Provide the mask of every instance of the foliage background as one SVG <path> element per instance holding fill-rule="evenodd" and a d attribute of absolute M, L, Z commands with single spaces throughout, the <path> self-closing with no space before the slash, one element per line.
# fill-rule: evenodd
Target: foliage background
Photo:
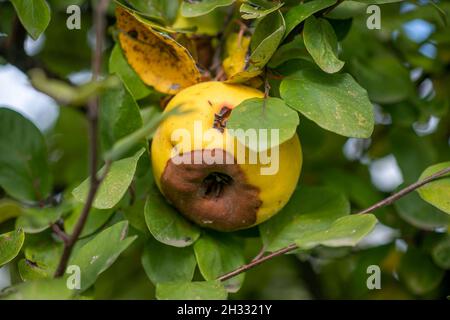
<path fill-rule="evenodd" d="M 340 44 L 339 53 L 327 60 L 333 70 L 348 73 L 367 91 L 375 110 L 373 134 L 360 134 L 357 127 L 349 134 L 336 134 L 331 124 L 309 119 L 301 113 L 298 131 L 303 146 L 304 164 L 299 189 L 281 217 L 312 214 L 311 218 L 320 217 L 331 223 L 338 218 L 366 208 L 398 189 L 417 180 L 427 167 L 450 160 L 450 90 L 450 28 L 447 22 L 450 5 L 449 1 L 405 1 L 361 0 L 344 2 L 325 16 Z M 80 86 L 90 78 L 91 52 L 95 40 L 92 24 L 92 3 L 81 0 L 48 0 L 50 15 L 40 14 L 34 26 L 44 32 L 23 29 L 18 22 L 15 9 L 10 1 L 0 1 L 0 104 L 26 114 L 26 119 L 9 110 L 1 109 L 0 130 L 0 256 L 5 262 L 0 271 L 0 283 L 8 298 L 71 298 L 60 281 L 51 279 L 62 251 L 62 243 L 49 225 L 56 223 L 69 232 L 73 229 L 85 198 L 86 186 L 80 185 L 87 177 L 88 124 L 85 107 L 58 106 L 83 95 L 81 91 L 50 90 L 53 100 L 32 89 L 24 72 L 37 79 L 30 70 L 37 67 L 44 69 L 49 77 Z M 155 285 L 160 285 L 158 298 L 177 298 L 181 287 L 188 297 L 223 298 L 226 290 L 213 279 L 253 259 L 260 249 L 262 241 L 271 241 L 263 232 L 277 229 L 309 230 L 318 227 L 304 218 L 290 225 L 281 218 L 261 227 L 262 239 L 257 228 L 229 235 L 207 232 L 181 221 L 155 190 L 146 156 L 140 156 L 147 145 L 142 139 L 111 170 L 110 184 L 117 193 L 101 192 L 73 255 L 89 279 L 80 292 L 82 298 L 105 299 L 155 299 Z M 360 228 L 361 237 L 350 242 L 350 246 L 340 246 L 336 240 L 274 259 L 236 278 L 226 283 L 230 299 L 315 299 L 319 298 L 420 299 L 446 298 L 449 293 L 450 248 L 448 207 L 443 209 L 450 196 L 447 179 L 442 186 L 437 208 L 424 200 L 414 191 L 391 206 L 376 210 L 377 226 Z M 119 75 L 122 84 L 102 91 L 99 142 L 103 156 L 123 138 L 158 116 L 164 96 L 142 82 L 128 64 L 118 46 L 113 5 L 108 10 L 108 36 L 105 43 L 104 69 Z M 301 70 L 312 60 L 297 34 L 316 31 L 302 22 L 283 41 L 269 63 L 271 96 L 279 97 L 280 78 Z M 166 0 L 128 1 L 155 23 L 170 25 L 174 18 Z M 188 21 L 215 38 L 226 15 L 227 6 Z M 82 9 L 82 29 L 75 31 L 66 29 L 67 5 L 78 4 Z M 367 4 L 381 3 L 381 30 L 366 29 Z M 366 267 L 375 264 L 382 269 L 382 290 L 368 290 Z M 154 221 L 165 223 L 165 217 L 171 217 L 179 228 L 164 235 Z M 285 16 L 302 1 L 286 0 L 280 12 Z M 287 231 L 279 236 L 280 242 L 305 240 L 303 234 L 291 239 Z M 191 240 L 182 248 L 170 246 L 187 234 Z M 191 279 L 198 281 L 209 280 L 204 287 L 191 287 Z M 48 93 L 52 85 L 46 80 L 39 88 Z M 249 35 L 255 32 L 254 20 L 249 20 Z M 215 263 L 210 261 L 204 252 L 214 252 Z M 33 175 L 40 177 L 39 186 L 33 185 Z M 176 280 L 184 283 L 173 288 L 170 283 Z M 18 7 L 24 1 L 12 1 Z"/>

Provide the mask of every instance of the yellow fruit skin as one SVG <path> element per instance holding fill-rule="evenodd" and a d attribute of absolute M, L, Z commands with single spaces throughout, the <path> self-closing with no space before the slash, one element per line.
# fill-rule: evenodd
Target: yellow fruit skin
<path fill-rule="evenodd" d="M 232 153 L 230 143 L 234 142 L 234 150 L 236 151 L 237 140 L 229 134 L 226 128 L 223 133 L 213 127 L 214 116 L 225 105 L 231 108 L 238 106 L 244 100 L 257 97 L 262 99 L 263 93 L 253 88 L 240 85 L 227 84 L 220 82 L 204 82 L 183 90 L 174 97 L 166 107 L 165 112 L 178 106 L 183 110 L 190 110 L 190 113 L 179 116 L 172 116 L 162 123 L 155 135 L 152 144 L 151 153 L 154 176 L 159 189 L 162 190 L 160 182 L 167 163 L 171 158 L 171 150 L 176 144 L 182 153 L 194 150 L 194 144 L 201 149 L 220 148 Z M 262 204 L 257 213 L 256 225 L 268 219 L 279 211 L 287 203 L 295 188 L 301 172 L 302 160 L 301 146 L 297 135 L 279 146 L 279 169 L 275 175 L 261 175 L 260 169 L 265 166 L 260 164 L 238 164 L 244 173 L 249 184 L 258 187 L 260 191 L 259 196 Z M 174 130 L 184 128 L 191 133 L 192 141 L 172 141 L 171 137 Z M 208 131 L 212 138 L 207 141 L 201 136 L 194 135 L 195 121 L 200 121 L 204 131 Z"/>

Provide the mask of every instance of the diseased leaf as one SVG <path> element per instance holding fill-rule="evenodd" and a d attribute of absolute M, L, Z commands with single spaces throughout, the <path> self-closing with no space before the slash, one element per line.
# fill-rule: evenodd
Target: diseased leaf
<path fill-rule="evenodd" d="M 181 14 L 185 17 L 197 17 L 202 15 L 206 15 L 215 9 L 221 7 L 228 6 L 234 3 L 235 0 L 193 0 L 195 1 L 187 0 L 183 0 L 181 7 Z"/>
<path fill-rule="evenodd" d="M 240 71 L 230 75 L 227 82 L 232 83 L 241 83 L 257 76 L 262 72 L 264 67 L 269 61 L 281 42 L 285 29 L 285 25 L 283 17 L 279 11 L 275 11 L 261 19 L 257 25 L 250 42 L 250 54 L 246 53 L 246 40 L 242 40 L 242 49 L 237 53 L 232 54 L 231 57 L 236 65 L 235 70 Z M 242 57 L 245 57 L 243 64 L 242 61 Z"/>
<path fill-rule="evenodd" d="M 145 271 L 150 280 L 155 284 L 171 282 L 188 282 L 192 280 L 197 263 L 195 257 L 194 252 L 192 247 L 179 248 L 163 244 L 153 239 L 149 239 L 144 250 L 141 261 Z"/>
<path fill-rule="evenodd" d="M 324 71 L 328 73 L 335 73 L 342 69 L 344 62 L 338 59 L 338 44 L 336 35 L 331 25 L 327 20 L 320 18 L 317 19 L 313 16 L 312 16 L 306 20 L 303 32 L 304 43 L 308 51 L 318 66 Z"/>
<path fill-rule="evenodd" d="M 40 267 L 38 264 L 26 259 L 21 259 L 18 263 L 18 269 L 20 276 L 23 281 L 35 281 L 35 280 L 51 278 L 51 276 L 47 271 L 46 269 Z"/>
<path fill-rule="evenodd" d="M 240 142 L 246 145 L 252 150 L 256 152 L 264 151 L 270 149 L 279 145 L 293 137 L 299 122 L 298 114 L 286 105 L 282 99 L 270 98 L 257 98 L 246 100 L 235 108 L 227 122 L 227 126 L 229 133 L 237 137 Z M 241 134 L 241 130 L 256 130 L 257 139 L 246 139 L 246 134 Z"/>
<path fill-rule="evenodd" d="M 52 184 L 48 166 L 46 143 L 42 134 L 36 126 L 30 121 L 20 114 L 12 110 L 0 107 L 0 185 L 9 195 L 20 200 L 31 201 L 43 200 L 49 195 Z"/>
<path fill-rule="evenodd" d="M 450 214 L 450 172 L 440 178 L 427 184 L 423 186 L 417 190 L 421 198 L 446 213 Z M 446 168 L 450 168 L 450 162 L 443 162 L 445 163 L 440 163 L 427 168 L 422 174 L 418 180 L 422 180 L 431 175 Z"/>
<path fill-rule="evenodd" d="M 145 219 L 148 227 L 152 235 L 159 241 L 170 246 L 181 247 L 185 247 L 194 243 L 200 235 L 200 231 L 199 228 L 188 221 L 174 208 L 168 204 L 164 198 L 157 190 L 153 190 L 148 197 L 145 207 Z"/>
<path fill-rule="evenodd" d="M 0 267 L 9 262 L 17 256 L 19 252 L 22 247 L 25 238 L 23 230 L 19 229 L 6 233 L 0 235 Z"/>
<path fill-rule="evenodd" d="M 162 93 L 174 94 L 185 88 L 195 84 L 200 81 L 201 76 L 194 60 L 186 48 L 181 45 L 168 35 L 164 33 L 156 31 L 151 25 L 137 15 L 132 13 L 118 5 L 116 9 L 117 25 L 119 32 L 119 39 L 123 52 L 129 63 L 144 82 Z"/>
<path fill-rule="evenodd" d="M 335 4 L 338 0 L 317 0 L 313 1 L 310 1 L 306 3 L 301 3 L 291 9 L 285 14 L 286 26 L 286 30 L 285 37 L 298 25 L 309 17 L 315 13 L 324 9 L 330 7 Z"/>
<path fill-rule="evenodd" d="M 226 74 L 228 78 L 232 78 L 238 74 L 244 72 L 247 66 L 250 53 L 249 49 L 251 37 L 243 35 L 241 38 L 238 33 L 232 33 L 226 38 L 225 51 L 225 58 L 223 61 L 223 67 Z M 254 72 L 255 75 L 259 74 L 259 72 Z"/>
<path fill-rule="evenodd" d="M 227 293 L 225 289 L 220 281 L 207 281 L 203 282 L 185 282 L 163 283 L 156 285 L 156 295 L 157 299 L 162 300 L 225 300 L 227 297 Z"/>
<path fill-rule="evenodd" d="M 205 233 L 194 243 L 194 249 L 199 268 L 201 273 L 206 280 L 211 281 L 215 280 L 220 276 L 237 268 L 245 264 L 245 259 L 242 245 L 238 239 L 234 238 L 230 235 L 223 233 Z M 228 292 L 237 292 L 240 288 L 244 280 L 244 274 L 241 274 L 223 283 Z"/>
<path fill-rule="evenodd" d="M 74 252 L 73 256 L 69 262 L 69 265 L 75 265 L 79 267 L 81 271 L 81 285 L 80 292 L 84 291 L 93 284 L 94 284 L 98 276 L 113 264 L 118 257 L 136 238 L 137 236 L 127 237 L 128 229 L 128 222 L 124 221 L 116 224 L 104 230 L 86 243 L 84 245 Z"/>
<path fill-rule="evenodd" d="M 280 91 L 281 96 L 289 106 L 299 111 L 308 118 L 324 128 L 344 136 L 362 138 L 370 137 L 374 127 L 374 114 L 373 107 L 367 96 L 367 92 L 348 74 L 327 74 L 317 70 L 308 68 L 295 73 L 281 82 Z"/>
<path fill-rule="evenodd" d="M 113 162 L 110 167 L 110 168 L 97 193 L 97 195 L 92 206 L 98 209 L 109 209 L 114 207 L 122 198 L 128 189 L 133 179 L 138 161 L 144 152 L 144 149 L 140 149 L 134 156 Z M 82 203 L 85 203 L 90 186 L 90 179 L 88 178 L 71 192 L 76 200 Z M 103 174 L 105 167 L 104 167 L 99 171 L 99 175 Z"/>
<path fill-rule="evenodd" d="M 14 6 L 18 16 L 22 24 L 32 38 L 36 40 L 40 35 L 46 29 L 50 22 L 51 17 L 50 14 L 50 7 L 45 0 L 11 0 Z"/>
<path fill-rule="evenodd" d="M 33 279 L 52 278 L 59 263 L 63 250 L 63 243 L 56 241 L 48 231 L 47 233 L 41 233 L 33 235 L 27 235 L 27 239 L 23 249 L 25 259 L 21 260 L 19 263 L 19 273 L 24 281 Z"/>

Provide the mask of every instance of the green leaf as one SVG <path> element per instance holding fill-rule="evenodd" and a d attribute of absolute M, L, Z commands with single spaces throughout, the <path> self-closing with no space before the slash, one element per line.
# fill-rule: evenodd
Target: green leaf
<path fill-rule="evenodd" d="M 195 0 L 193 1 L 189 0 L 183 0 L 181 7 L 181 12 L 182 16 L 187 17 L 196 17 L 208 14 L 215 9 L 221 7 L 228 6 L 234 3 L 235 0 Z"/>
<path fill-rule="evenodd" d="M 31 201 L 36 201 L 45 199 L 50 192 L 52 184 L 48 166 L 46 143 L 42 134 L 36 126 L 30 121 L 18 113 L 9 109 L 0 107 L 0 185 L 9 195 L 20 200 Z"/>
<path fill-rule="evenodd" d="M 409 290 L 418 295 L 424 295 L 437 287 L 443 279 L 444 271 L 436 266 L 429 255 L 411 246 L 401 260 L 398 272 L 400 280 L 405 283 L 405 284 Z"/>
<path fill-rule="evenodd" d="M 37 264 L 29 260 L 25 259 L 21 259 L 18 263 L 18 269 L 20 276 L 23 281 L 31 281 L 50 278 L 51 276 L 46 269 L 42 268 Z"/>
<path fill-rule="evenodd" d="M 328 73 L 335 73 L 342 69 L 345 63 L 338 59 L 338 44 L 336 35 L 332 26 L 327 20 L 321 18 L 317 19 L 313 16 L 312 16 L 306 20 L 303 32 L 304 42 L 307 49 L 318 66 L 324 71 Z"/>
<path fill-rule="evenodd" d="M 32 86 L 39 91 L 47 95 L 55 100 L 60 104 L 65 106 L 78 107 L 85 106 L 90 99 L 95 96 L 110 89 L 114 89 L 120 84 L 120 80 L 116 76 L 111 76 L 100 80 L 94 81 L 93 80 L 76 87 L 62 80 L 49 78 L 43 70 L 39 69 L 31 69 L 28 73 Z"/>
<path fill-rule="evenodd" d="M 423 186 L 417 190 L 421 198 L 434 206 L 450 215 L 450 172 L 440 178 L 427 184 Z M 428 177 L 437 172 L 450 167 L 450 162 L 443 162 L 445 163 L 440 163 L 427 168 L 422 174 L 419 179 L 419 181 L 424 179 Z"/>
<path fill-rule="evenodd" d="M 352 73 L 358 81 L 367 91 L 371 100 L 380 103 L 393 103 L 401 101 L 413 94 L 414 89 L 410 79 L 409 72 L 396 57 L 388 55 L 376 55 L 363 60 L 354 58 L 349 63 Z"/>
<path fill-rule="evenodd" d="M 150 280 L 155 284 L 171 282 L 188 282 L 192 280 L 197 263 L 195 257 L 192 247 L 179 248 L 163 244 L 153 239 L 149 239 L 144 249 L 141 261 L 145 271 Z"/>
<path fill-rule="evenodd" d="M 441 19 L 442 23 L 442 24 L 445 28 L 448 24 L 447 14 L 445 10 L 440 7 L 434 2 L 433 1 L 429 1 L 428 4 L 430 4 L 436 11 Z M 402 1 L 404 0 L 400 0 L 398 1 Z"/>
<path fill-rule="evenodd" d="M 70 30 L 66 27 L 66 23 L 68 16 L 65 12 L 68 5 L 76 4 L 72 1 L 63 8 L 62 12 L 53 15 L 49 26 L 45 33 L 45 44 L 38 55 L 37 59 L 41 60 L 48 70 L 64 77 L 70 74 L 84 70 L 89 69 L 91 64 L 91 48 L 88 40 L 86 41 L 93 27 L 91 19 L 91 14 L 82 11 L 81 17 L 81 30 Z M 55 0 L 52 4 L 55 5 Z"/>
<path fill-rule="evenodd" d="M 90 211 L 84 227 L 80 236 L 82 238 L 88 236 L 92 234 L 105 225 L 108 220 L 110 219 L 114 212 L 114 210 L 110 209 L 104 210 L 100 210 L 93 207 Z M 84 205 L 80 205 L 77 206 L 72 214 L 64 220 L 64 230 L 70 235 L 73 231 L 77 222 L 78 222 L 80 216 Z"/>
<path fill-rule="evenodd" d="M 257 25 L 250 44 L 251 54 L 249 59 L 250 63 L 249 71 L 253 71 L 255 69 L 261 69 L 265 66 L 277 49 L 283 37 L 285 30 L 285 22 L 282 15 L 278 10 L 261 19 Z"/>
<path fill-rule="evenodd" d="M 100 121 L 102 144 L 105 150 L 109 150 L 117 141 L 141 128 L 143 124 L 138 105 L 128 91 L 121 85 L 119 88 L 107 91 L 101 98 L 100 113 Z M 127 156 L 128 156 L 145 146 L 144 139 L 134 145 L 134 147 Z"/>
<path fill-rule="evenodd" d="M 131 205 L 123 208 L 122 211 L 125 217 L 129 222 L 131 226 L 146 235 L 151 235 L 146 224 L 144 215 L 145 203 L 146 203 L 145 198 L 143 199 L 139 198 Z"/>
<path fill-rule="evenodd" d="M 155 111 L 150 112 L 150 115 L 147 115 L 146 123 L 140 128 L 124 137 L 116 142 L 108 152 L 104 155 L 105 160 L 114 161 L 121 158 L 123 155 L 128 153 L 130 149 L 132 149 L 142 141 L 146 141 L 143 139 L 151 139 L 156 131 L 160 123 L 165 119 L 171 116 L 175 116 L 183 114 L 180 109 L 176 107 L 168 112 L 163 113 Z M 188 111 L 183 113 L 189 113 Z"/>
<path fill-rule="evenodd" d="M 269 68 L 276 68 L 286 62 L 290 60 L 299 59 L 304 59 L 310 61 L 311 57 L 306 49 L 303 39 L 300 35 L 295 37 L 292 41 L 279 47 L 270 60 L 268 64 Z"/>
<path fill-rule="evenodd" d="M 402 2 L 405 0 L 354 0 L 352 1 L 368 4 L 384 4 L 391 3 Z"/>
<path fill-rule="evenodd" d="M 335 189 L 319 187 L 306 187 L 302 186 L 297 188 L 286 206 L 276 215 L 266 222 L 260 225 L 260 229 L 262 240 L 267 251 L 273 251 L 294 243 L 299 239 L 325 231 L 331 227 L 336 220 L 349 214 L 350 212 L 350 204 L 343 194 Z M 324 238 L 327 235 L 323 234 Z"/>
<path fill-rule="evenodd" d="M 245 264 L 245 259 L 243 250 L 242 239 L 235 238 L 229 234 L 221 233 L 204 233 L 194 245 L 195 254 L 201 274 L 202 274 L 206 281 L 212 281 L 228 272 L 232 271 Z M 241 274 L 223 283 L 228 292 L 237 292 L 240 288 L 244 280 L 244 274 Z"/>
<path fill-rule="evenodd" d="M 11 0 L 14 6 L 18 16 L 22 24 L 27 31 L 30 36 L 35 40 L 39 37 L 41 33 L 45 31 L 50 22 L 51 17 L 50 12 L 50 8 L 45 0 Z"/>
<path fill-rule="evenodd" d="M 139 13 L 156 20 L 164 23 L 162 24 L 171 24 L 175 18 L 176 18 L 179 6 L 179 1 L 155 0 L 125 0 L 129 3 L 137 10 L 139 11 Z"/>
<path fill-rule="evenodd" d="M 253 151 L 258 152 L 273 148 L 292 138 L 296 134 L 296 129 L 299 123 L 299 118 L 297 113 L 286 105 L 282 99 L 269 97 L 265 99 L 256 98 L 250 99 L 244 101 L 234 109 L 230 117 L 227 122 L 227 128 L 230 130 L 229 133 L 237 137 L 239 141 L 247 146 Z M 255 132 L 255 139 L 248 139 L 244 131 Z M 276 132 L 274 135 L 272 130 Z"/>
<path fill-rule="evenodd" d="M 157 299 L 162 300 L 223 300 L 227 299 L 227 293 L 220 281 L 208 281 L 204 282 L 184 282 L 166 283 L 158 284 L 156 287 L 156 295 Z"/>
<path fill-rule="evenodd" d="M 434 145 L 428 138 L 430 137 L 420 137 L 416 135 L 412 128 L 403 129 L 398 127 L 396 128 L 392 128 L 389 135 L 389 141 L 392 147 L 392 151 L 401 170 L 404 183 L 409 184 L 416 182 L 424 168 L 426 168 L 436 162 L 436 150 L 434 149 Z"/>
<path fill-rule="evenodd" d="M 420 229 L 431 230 L 442 227 L 447 227 L 450 222 L 450 217 L 444 213 L 422 200 L 417 193 L 413 192 L 401 198 L 394 203 L 397 212 L 400 217 L 412 225 Z"/>
<path fill-rule="evenodd" d="M 57 221 L 65 214 L 71 211 L 73 207 L 71 203 L 67 202 L 63 202 L 62 204 L 56 207 L 49 207 L 41 209 L 37 208 L 30 208 L 24 209 L 23 213 L 16 221 L 16 228 L 22 228 L 25 233 L 38 233 L 43 231 L 49 228 L 51 224 Z"/>
<path fill-rule="evenodd" d="M 294 7 L 287 12 L 285 16 L 286 24 L 286 30 L 285 37 L 298 25 L 309 17 L 315 13 L 324 9 L 330 7 L 335 4 L 338 0 L 316 0 L 305 3 L 302 3 Z"/>
<path fill-rule="evenodd" d="M 94 201 L 93 206 L 98 209 L 108 209 L 112 208 L 122 199 L 129 187 L 133 179 L 138 161 L 144 152 L 145 150 L 141 148 L 134 156 L 113 162 L 106 176 L 99 189 L 96 197 Z M 90 179 L 88 178 L 76 188 L 74 189 L 72 193 L 76 200 L 82 203 L 85 203 L 90 185 Z M 103 167 L 99 173 L 101 175 L 106 167 Z"/>
<path fill-rule="evenodd" d="M 436 244 L 433 248 L 432 251 L 432 257 L 435 263 L 440 267 L 444 269 L 450 269 L 450 236 L 447 236 Z"/>
<path fill-rule="evenodd" d="M 50 232 L 33 235 L 27 235 L 27 239 L 23 250 L 25 258 L 19 262 L 19 273 L 24 281 L 39 278 L 52 278 L 60 260 L 63 250 L 63 243 L 55 240 Z"/>
<path fill-rule="evenodd" d="M 168 245 L 178 247 L 185 247 L 194 243 L 200 235 L 200 229 L 185 219 L 176 209 L 169 205 L 161 194 L 158 191 L 154 190 L 149 194 L 145 207 L 145 219 L 149 230 L 156 240 Z"/>
<path fill-rule="evenodd" d="M 373 214 L 364 214 L 362 215 L 351 215 L 340 218 L 333 222 L 328 229 L 314 232 L 305 232 L 304 235 L 300 235 L 296 241 L 297 246 L 301 249 L 310 249 L 318 245 L 322 245 L 330 247 L 353 246 L 357 244 L 374 229 L 377 219 Z"/>
<path fill-rule="evenodd" d="M 21 215 L 23 210 L 20 204 L 19 203 L 9 199 L 0 199 L 0 224 L 10 219 L 15 218 Z"/>
<path fill-rule="evenodd" d="M 354 17 L 360 16 L 366 13 L 367 5 L 358 2 L 348 0 L 344 1 L 343 1 L 333 9 L 329 12 L 326 14 L 326 18 L 337 19 L 346 19 Z"/>
<path fill-rule="evenodd" d="M 344 136 L 362 138 L 370 137 L 374 127 L 374 114 L 373 107 L 367 96 L 367 92 L 357 84 L 357 82 L 348 74 L 327 74 L 318 70 L 310 69 L 304 69 L 283 80 L 280 87 L 280 94 L 287 104 L 300 112 L 323 128 L 334 132 Z"/>
<path fill-rule="evenodd" d="M 245 2 L 243 2 L 240 8 L 241 17 L 244 19 L 255 19 L 262 18 L 275 11 L 279 9 L 284 5 L 282 2 L 278 3 L 275 3 L 263 0 L 248 0 Z"/>
<path fill-rule="evenodd" d="M 25 238 L 23 230 L 19 229 L 6 233 L 0 235 L 0 267 L 9 262 L 17 256 L 21 249 Z"/>
<path fill-rule="evenodd" d="M 104 230 L 77 250 L 68 264 L 80 267 L 81 273 L 81 291 L 85 290 L 95 283 L 98 276 L 112 265 L 119 256 L 136 238 L 137 236 L 127 237 L 128 229 L 128 222 L 122 221 Z"/>
<path fill-rule="evenodd" d="M 55 185 L 70 185 L 77 184 L 83 180 L 88 170 L 88 122 L 84 114 L 78 110 L 64 107 L 59 109 L 59 117 L 49 136 L 49 153 L 52 158 L 57 160 L 50 162 L 51 170 L 55 181 Z"/>
<path fill-rule="evenodd" d="M 66 283 L 65 279 L 61 279 L 41 280 L 24 282 L 11 287 L 0 293 L 0 298 L 8 300 L 65 300 L 69 299 L 74 295 L 74 291 L 68 289 Z"/>
<path fill-rule="evenodd" d="M 147 96 L 154 91 L 147 87 L 134 70 L 128 63 L 123 55 L 121 50 L 120 45 L 116 44 L 113 49 L 110 57 L 109 64 L 109 69 L 110 73 L 115 73 L 121 79 L 123 84 L 128 90 L 136 101 Z"/>

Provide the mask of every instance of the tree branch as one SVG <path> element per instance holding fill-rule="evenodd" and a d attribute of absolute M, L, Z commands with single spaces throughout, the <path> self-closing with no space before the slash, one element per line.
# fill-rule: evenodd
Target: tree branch
<path fill-rule="evenodd" d="M 413 191 L 429 183 L 436 180 L 449 173 L 450 173 L 450 167 L 446 167 L 448 168 L 443 169 L 420 181 L 418 181 L 402 189 L 396 193 L 387 198 L 382 200 L 367 208 L 355 214 L 361 214 L 368 213 L 380 208 L 391 204 L 397 200 L 408 194 Z M 222 281 L 226 281 L 259 265 L 271 259 L 276 257 L 298 249 L 298 246 L 295 244 L 291 244 L 286 247 L 280 249 L 269 254 L 264 256 L 260 253 L 249 263 L 242 266 L 234 270 L 219 277 L 218 280 Z"/>
<path fill-rule="evenodd" d="M 104 171 L 101 177 L 97 177 L 98 149 L 97 139 L 98 127 L 98 118 L 99 98 L 95 97 L 90 100 L 88 104 L 89 135 L 90 151 L 89 167 L 90 173 L 90 185 L 88 195 L 80 216 L 76 224 L 73 232 L 64 243 L 64 250 L 55 273 L 55 277 L 61 277 L 65 272 L 73 247 L 77 241 L 84 227 L 96 196 L 98 190 L 110 167 L 110 162 L 106 162 Z M 95 10 L 94 22 L 96 33 L 96 44 L 92 59 L 92 80 L 98 80 L 101 72 L 103 53 L 103 39 L 105 31 L 105 14 L 110 0 L 99 0 Z"/>
<path fill-rule="evenodd" d="M 357 213 L 362 214 L 366 213 L 371 212 L 382 207 L 389 205 L 396 201 L 402 197 L 419 188 L 422 186 L 439 178 L 450 172 L 450 167 L 444 169 L 439 171 L 432 175 L 420 181 L 418 181 L 408 186 L 396 193 L 375 204 L 368 208 Z"/>

